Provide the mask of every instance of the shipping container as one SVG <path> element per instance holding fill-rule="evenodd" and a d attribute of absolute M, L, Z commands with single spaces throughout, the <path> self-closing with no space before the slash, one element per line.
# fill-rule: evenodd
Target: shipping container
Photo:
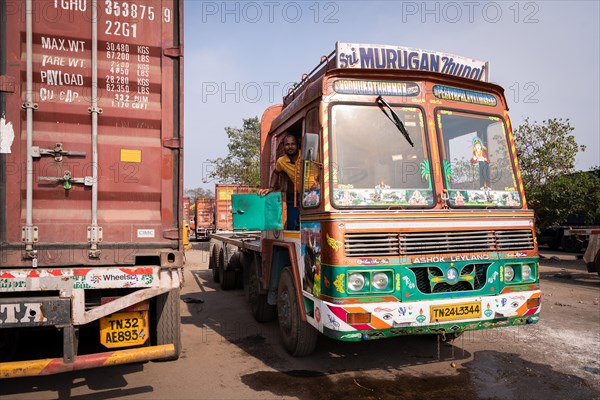
<path fill-rule="evenodd" d="M 215 200 L 212 198 L 197 198 L 195 206 L 195 236 L 197 240 L 208 239 L 208 234 L 215 232 Z"/>
<path fill-rule="evenodd" d="M 190 219 L 190 198 L 188 197 L 184 197 L 183 200 L 183 220 L 185 221 L 189 221 Z"/>
<path fill-rule="evenodd" d="M 37 0 L 0 0 L 0 246 L 0 343 L 7 343 L 17 361 L 1 364 L 1 377 L 50 374 L 69 370 L 160 358 L 177 358 L 180 351 L 179 293 L 183 262 L 182 227 L 183 129 L 183 0 L 75 1 Z M 41 329 L 61 332 L 62 358 L 50 359 L 43 351 L 51 346 L 44 346 L 29 364 L 36 368 L 22 369 L 16 335 Z M 99 344 L 76 339 L 79 329 L 99 329 Z"/>
<path fill-rule="evenodd" d="M 233 231 L 233 223 L 231 209 L 232 209 L 231 198 L 232 194 L 237 194 L 254 193 L 257 189 L 249 185 L 229 184 L 215 184 L 215 204 L 216 222 L 215 220 L 216 230 L 223 231 Z"/>

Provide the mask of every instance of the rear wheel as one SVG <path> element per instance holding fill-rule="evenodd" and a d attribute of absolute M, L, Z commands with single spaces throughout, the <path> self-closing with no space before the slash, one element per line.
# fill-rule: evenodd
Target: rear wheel
<path fill-rule="evenodd" d="M 221 289 L 225 290 L 229 290 L 234 289 L 236 284 L 235 279 L 235 271 L 228 268 L 228 264 L 229 258 L 225 248 L 222 248 L 219 253 L 218 262 L 220 281 L 220 285 Z"/>
<path fill-rule="evenodd" d="M 295 287 L 292 272 L 288 266 L 282 272 L 278 289 L 277 308 L 280 331 L 284 345 L 290 354 L 294 356 L 305 356 L 311 354 L 314 350 L 316 346 L 318 334 L 317 330 L 301 318 L 300 306 L 297 300 Z"/>
<path fill-rule="evenodd" d="M 267 303 L 267 294 L 259 292 L 260 285 L 260 281 L 257 274 L 256 258 L 250 264 L 249 278 L 246 295 L 251 306 L 252 313 L 256 321 L 261 322 L 268 322 L 274 320 L 276 315 L 276 307 Z"/>
<path fill-rule="evenodd" d="M 156 340 L 158 345 L 169 344 L 173 344 L 175 348 L 175 355 L 163 360 L 174 360 L 178 359 L 181 352 L 181 333 L 180 329 L 181 325 L 180 314 L 180 289 L 176 288 L 157 297 L 156 302 Z"/>
<path fill-rule="evenodd" d="M 5 329 L 0 329 L 0 361 L 5 362 L 11 361 L 16 353 L 18 348 L 19 340 L 19 330 L 16 328 L 9 328 Z"/>
<path fill-rule="evenodd" d="M 220 279 L 219 273 L 219 269 L 218 265 L 219 254 L 223 246 L 219 243 L 215 243 L 212 249 L 209 266 L 212 270 L 213 281 L 216 283 L 219 283 Z"/>
<path fill-rule="evenodd" d="M 578 240 L 576 236 L 564 236 L 561 240 L 561 245 L 564 251 L 569 252 L 578 252 L 580 251 L 582 246 L 580 241 Z"/>

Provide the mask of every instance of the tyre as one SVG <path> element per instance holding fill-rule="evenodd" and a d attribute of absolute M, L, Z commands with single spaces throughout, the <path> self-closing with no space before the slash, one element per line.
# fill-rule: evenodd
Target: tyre
<path fill-rule="evenodd" d="M 16 328 L 9 328 L 5 329 L 0 329 L 0 362 L 7 362 L 12 361 L 16 353 L 19 346 L 19 330 Z"/>
<path fill-rule="evenodd" d="M 317 330 L 301 319 L 300 306 L 297 300 L 295 287 L 292 273 L 289 266 L 282 271 L 278 289 L 277 304 L 277 309 L 280 332 L 285 347 L 291 355 L 299 357 L 308 355 L 312 353 L 316 346 L 318 334 Z"/>
<path fill-rule="evenodd" d="M 243 289 L 243 253 L 237 250 L 231 257 L 229 261 L 227 269 L 234 272 L 235 276 L 235 280 L 234 289 Z"/>
<path fill-rule="evenodd" d="M 600 249 L 596 254 L 594 261 L 594 264 L 596 271 L 600 277 Z"/>
<path fill-rule="evenodd" d="M 156 341 L 158 345 L 169 344 L 173 344 L 175 348 L 175 355 L 162 360 L 174 360 L 178 359 L 181 352 L 181 335 L 180 304 L 180 289 L 177 288 L 161 295 L 156 298 Z"/>
<path fill-rule="evenodd" d="M 234 289 L 236 284 L 235 279 L 235 271 L 228 268 L 228 255 L 225 248 L 222 248 L 219 252 L 218 261 L 218 265 L 220 281 L 220 286 L 222 290 L 229 290 Z"/>
<path fill-rule="evenodd" d="M 267 294 L 259 292 L 260 285 L 260 281 L 257 275 L 256 260 L 253 260 L 250 265 L 248 285 L 244 288 L 247 290 L 246 295 L 251 306 L 251 310 L 254 317 L 257 322 L 269 322 L 275 319 L 276 313 L 276 307 L 267 303 Z"/>
<path fill-rule="evenodd" d="M 564 236 L 561 240 L 561 245 L 564 251 L 569 252 L 577 252 L 581 251 L 581 247 L 582 247 L 581 243 L 577 238 L 576 236 Z"/>
<path fill-rule="evenodd" d="M 215 243 L 212 249 L 209 266 L 212 270 L 213 281 L 218 284 L 220 280 L 218 264 L 218 260 L 219 254 L 223 246 L 219 243 Z"/>

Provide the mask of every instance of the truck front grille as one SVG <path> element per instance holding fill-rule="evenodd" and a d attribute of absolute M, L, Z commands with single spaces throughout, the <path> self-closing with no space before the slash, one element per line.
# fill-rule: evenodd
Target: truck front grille
<path fill-rule="evenodd" d="M 346 257 L 382 257 L 415 255 L 426 254 L 477 253 L 499 251 L 529 250 L 534 248 L 533 234 L 531 230 L 498 230 L 494 231 L 460 231 L 381 233 L 346 233 L 344 243 Z"/>

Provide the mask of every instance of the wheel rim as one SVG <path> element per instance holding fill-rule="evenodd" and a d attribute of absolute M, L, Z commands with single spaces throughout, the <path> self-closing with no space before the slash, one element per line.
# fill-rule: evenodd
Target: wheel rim
<path fill-rule="evenodd" d="M 277 305 L 278 305 L 278 314 L 280 327 L 286 331 L 290 331 L 292 323 L 291 309 L 291 305 L 290 298 L 288 290 L 283 290 L 279 297 Z"/>

